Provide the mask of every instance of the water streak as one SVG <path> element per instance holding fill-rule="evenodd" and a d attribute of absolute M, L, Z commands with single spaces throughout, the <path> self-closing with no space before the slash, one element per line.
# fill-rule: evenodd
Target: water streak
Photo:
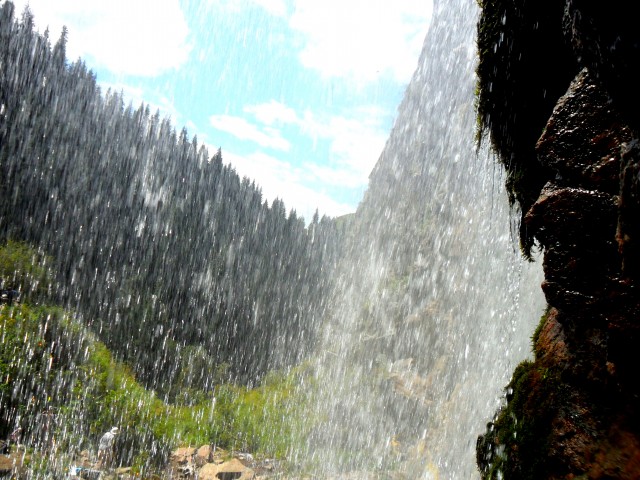
<path fill-rule="evenodd" d="M 323 330 L 323 341 L 318 352 L 318 375 L 321 393 L 317 396 L 316 417 L 323 420 L 300 455 L 311 460 L 320 476 L 354 471 L 357 478 L 372 478 L 375 472 L 401 471 L 407 478 L 477 478 L 474 453 L 476 439 L 495 410 L 513 367 L 528 355 L 530 334 L 545 305 L 538 286 L 541 276 L 539 263 L 530 265 L 521 260 L 513 235 L 513 221 L 503 187 L 504 178 L 493 157 L 484 149 L 477 151 L 475 141 L 474 79 L 477 6 L 470 0 L 435 2 L 433 20 L 418 66 L 399 111 L 398 119 L 370 180 L 370 187 L 350 226 L 352 234 L 336 282 L 333 316 Z"/>

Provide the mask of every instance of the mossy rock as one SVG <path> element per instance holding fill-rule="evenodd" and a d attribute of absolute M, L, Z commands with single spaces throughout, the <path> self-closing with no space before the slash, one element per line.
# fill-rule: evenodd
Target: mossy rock
<path fill-rule="evenodd" d="M 495 420 L 487 425 L 487 432 L 478 438 L 476 451 L 478 464 L 482 479 L 516 479 L 520 480 L 548 478 L 550 464 L 546 461 L 550 435 L 552 435 L 552 419 L 557 416 L 567 392 L 559 371 L 542 367 L 536 363 L 525 361 L 517 367 L 506 390 L 506 404 L 499 412 Z"/>
<path fill-rule="evenodd" d="M 535 151 L 535 145 L 543 130 L 558 98 L 564 93 L 578 70 L 569 42 L 564 38 L 562 25 L 564 2 L 521 0 L 479 0 L 482 11 L 479 21 L 477 38 L 479 56 L 477 98 L 478 120 L 478 140 L 488 137 L 507 173 L 507 185 L 510 201 L 519 205 L 524 215 L 537 198 L 542 187 L 553 175 L 538 162 Z M 520 234 L 524 253 L 528 256 L 534 241 L 523 225 Z"/>

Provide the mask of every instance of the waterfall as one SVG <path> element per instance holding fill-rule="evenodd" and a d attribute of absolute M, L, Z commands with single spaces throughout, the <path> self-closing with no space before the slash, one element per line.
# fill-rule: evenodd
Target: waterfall
<path fill-rule="evenodd" d="M 347 221 L 350 238 L 336 274 L 332 316 L 322 330 L 322 339 L 316 353 L 315 419 L 319 421 L 306 446 L 294 456 L 312 463 L 314 472 L 322 477 L 351 471 L 349 478 L 375 478 L 375 472 L 399 471 L 406 478 L 477 478 L 474 452 L 476 439 L 499 405 L 503 389 L 517 363 L 529 355 L 531 334 L 543 309 L 540 262 L 527 264 L 517 249 L 516 214 L 508 206 L 503 174 L 492 154 L 476 146 L 474 105 L 476 4 L 470 0 L 436 1 L 432 22 L 418 66 L 399 109 L 397 121 L 370 179 L 370 186 L 355 216 Z"/>
<path fill-rule="evenodd" d="M 214 155 L 145 106 L 126 108 L 120 95 L 99 90 L 94 74 L 81 62 L 66 64 L 63 38 L 52 49 L 48 38 L 34 33 L 30 15 L 15 24 L 12 3 L 4 2 L 0 11 L 0 173 L 0 231 L 4 290 L 21 289 L 21 305 L 1 305 L 0 434 L 24 427 L 21 441 L 48 463 L 42 472 L 65 471 L 81 451 L 95 450 L 97 434 L 118 424 L 121 428 L 118 464 L 151 470 L 166 463 L 171 448 L 190 443 L 281 456 L 320 478 L 476 478 L 475 441 L 497 408 L 512 369 L 529 354 L 529 338 L 543 309 L 540 262 L 528 264 L 521 258 L 515 237 L 517 213 L 509 210 L 502 171 L 489 151 L 476 145 L 474 95 L 476 4 L 471 0 L 441 0 L 435 2 L 432 22 L 416 72 L 399 109 L 396 123 L 370 179 L 370 186 L 356 213 L 345 218 L 314 220 L 309 227 L 279 201 L 268 205 L 258 188 L 223 164 L 220 150 Z"/>

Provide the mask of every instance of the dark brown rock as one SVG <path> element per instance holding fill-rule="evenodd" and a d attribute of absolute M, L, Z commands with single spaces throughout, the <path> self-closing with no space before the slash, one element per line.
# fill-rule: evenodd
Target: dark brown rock
<path fill-rule="evenodd" d="M 537 144 L 536 149 L 540 163 L 556 172 L 557 183 L 588 189 L 592 189 L 617 195 L 620 189 L 620 162 L 622 145 L 631 140 L 631 131 L 618 111 L 612 105 L 610 96 L 587 69 L 583 69 L 571 84 L 566 94 L 560 98 Z"/>
<path fill-rule="evenodd" d="M 616 109 L 621 112 L 637 132 L 640 125 L 640 91 L 637 87 L 637 63 L 640 56 L 640 30 L 638 26 L 638 16 L 640 9 L 637 3 L 624 0 L 610 0 L 606 2 L 599 0 L 566 0 L 563 25 L 566 35 L 572 46 L 578 63 L 589 68 L 602 82 L 612 97 Z"/>
<path fill-rule="evenodd" d="M 640 146 L 637 140 L 624 146 L 622 157 L 619 218 L 616 237 L 622 257 L 624 275 L 628 278 L 640 278 L 640 160 Z"/>
<path fill-rule="evenodd" d="M 525 216 L 524 221 L 527 227 L 540 243 L 544 247 L 560 243 L 567 246 L 572 245 L 578 245 L 582 247 L 599 246 L 605 243 L 614 241 L 617 219 L 617 197 L 597 190 L 587 190 L 582 188 L 560 187 L 553 183 L 547 183 L 541 192 L 537 201 Z"/>
<path fill-rule="evenodd" d="M 572 357 L 566 345 L 566 338 L 563 327 L 558 320 L 558 309 L 551 309 L 546 318 L 542 323 L 538 334 L 534 340 L 534 348 L 536 355 L 536 360 L 548 366 L 556 365 L 562 367 L 566 365 L 571 361 Z"/>
<path fill-rule="evenodd" d="M 504 479 L 557 479 L 582 478 L 606 480 L 640 478 L 638 420 L 634 398 L 616 388 L 617 374 L 607 360 L 607 343 L 601 328 L 565 328 L 573 322 L 566 315 L 553 307 L 543 320 L 534 342 L 535 362 L 525 362 L 518 367 L 508 388 L 507 403 L 486 433 L 478 441 L 478 460 L 484 478 L 496 478 L 499 470 Z"/>

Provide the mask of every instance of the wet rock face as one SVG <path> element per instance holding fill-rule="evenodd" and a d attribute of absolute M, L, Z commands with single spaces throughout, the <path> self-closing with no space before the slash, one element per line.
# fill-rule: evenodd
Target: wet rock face
<path fill-rule="evenodd" d="M 619 259 L 615 237 L 617 214 L 616 198 L 606 193 L 579 188 L 563 187 L 550 183 L 542 191 L 540 197 L 525 217 L 525 223 L 545 249 L 544 262 L 545 280 L 542 286 L 549 304 L 563 309 L 568 308 L 582 310 L 586 308 L 593 309 L 597 306 L 608 307 L 606 292 L 616 283 L 619 272 Z M 593 262 L 596 257 L 599 261 Z"/>
<path fill-rule="evenodd" d="M 625 145 L 622 151 L 621 180 L 621 187 L 619 203 L 619 216 L 618 227 L 616 235 L 623 262 L 622 266 L 625 277 L 640 278 L 640 248 L 638 244 L 640 240 L 640 197 L 640 145 L 637 139 Z"/>
<path fill-rule="evenodd" d="M 533 343 L 535 360 L 521 364 L 507 389 L 507 403 L 477 442 L 478 464 L 484 478 L 527 479 L 640 479 L 640 383 L 637 379 L 640 368 L 640 247 L 640 101 L 640 86 L 631 74 L 638 60 L 640 31 L 620 1 L 566 0 L 563 24 L 576 56 L 576 63 L 582 68 L 559 99 L 536 144 L 537 161 L 548 174 L 544 187 L 523 217 L 523 227 L 543 248 L 545 278 L 542 287 L 550 308 L 542 321 Z"/>
<path fill-rule="evenodd" d="M 603 82 L 617 108 L 636 129 L 640 126 L 638 111 L 640 107 L 640 91 L 637 87 L 637 61 L 640 56 L 640 30 L 637 23 L 639 8 L 635 3 L 624 0 L 612 0 L 605 2 L 598 0 L 567 0 L 564 15 L 564 26 L 565 34 L 571 43 L 578 62 L 587 67 Z"/>
<path fill-rule="evenodd" d="M 591 75 L 587 69 L 583 69 L 572 82 L 566 94 L 562 96 L 556 105 L 536 146 L 536 150 L 539 162 L 556 174 L 556 183 L 588 189 L 594 189 L 614 195 L 619 195 L 621 147 L 632 138 L 631 130 L 626 124 L 619 111 L 615 109 L 607 92 L 598 80 Z"/>
<path fill-rule="evenodd" d="M 519 203 L 524 214 L 534 202 L 548 175 L 548 170 L 536 160 L 535 143 L 555 104 L 556 99 L 565 92 L 568 84 L 576 74 L 576 65 L 570 42 L 562 30 L 562 23 L 564 7 L 563 2 L 522 0 L 479 0 L 482 10 L 478 25 L 478 47 L 479 51 L 477 104 L 480 135 L 489 135 L 492 145 L 507 173 L 506 185 L 511 201 Z M 522 246 L 528 251 L 531 246 L 531 238 L 523 229 L 520 233 Z"/>

